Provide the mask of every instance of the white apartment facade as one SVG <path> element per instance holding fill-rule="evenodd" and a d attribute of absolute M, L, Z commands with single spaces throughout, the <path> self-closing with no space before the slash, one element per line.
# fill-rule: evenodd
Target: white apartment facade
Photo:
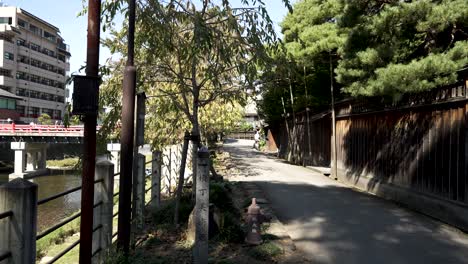
<path fill-rule="evenodd" d="M 16 110 L 19 114 L 19 120 L 26 123 L 35 122 L 42 113 L 46 113 L 54 120 L 62 120 L 65 110 L 65 99 L 67 95 L 66 87 L 67 75 L 70 69 L 69 60 L 70 55 L 68 47 L 61 36 L 58 28 L 22 9 L 8 6 L 9 7 L 0 7 L 0 55 L 0 81 L 0 88 L 15 95 L 20 96 L 23 100 L 16 101 Z"/>

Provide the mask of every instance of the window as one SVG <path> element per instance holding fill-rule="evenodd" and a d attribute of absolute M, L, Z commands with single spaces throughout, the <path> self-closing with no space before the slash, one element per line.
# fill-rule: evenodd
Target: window
<path fill-rule="evenodd" d="M 57 101 L 63 103 L 64 103 L 64 97 L 62 96 L 57 96 Z"/>
<path fill-rule="evenodd" d="M 27 26 L 27 22 L 23 20 L 19 19 L 18 20 L 18 25 L 21 27 L 26 28 Z"/>
<path fill-rule="evenodd" d="M 17 61 L 22 63 L 29 64 L 29 58 L 25 56 L 21 55 L 18 55 Z"/>
<path fill-rule="evenodd" d="M 63 89 L 64 89 L 64 83 L 58 82 L 57 81 L 55 86 L 58 88 Z"/>
<path fill-rule="evenodd" d="M 65 55 L 59 54 L 58 55 L 58 59 L 63 62 L 67 62 L 66 61 Z"/>
<path fill-rule="evenodd" d="M 31 24 L 29 26 L 29 30 L 37 35 L 42 36 L 42 29 L 39 28 Z"/>
<path fill-rule="evenodd" d="M 48 114 L 50 117 L 53 117 L 54 110 L 52 109 L 43 108 L 42 111 L 42 113 Z"/>
<path fill-rule="evenodd" d="M 12 17 L 0 17 L 0 24 L 7 24 L 11 25 L 12 23 Z"/>
<path fill-rule="evenodd" d="M 49 40 L 55 42 L 56 40 L 56 36 L 53 34 L 46 31 L 44 31 L 44 37 Z"/>
<path fill-rule="evenodd" d="M 30 80 L 31 82 L 40 83 L 41 79 L 41 77 L 36 75 L 31 74 L 30 76 Z"/>
<path fill-rule="evenodd" d="M 35 59 L 31 58 L 30 62 L 31 66 L 38 67 L 40 67 L 41 63 L 41 62 Z"/>
<path fill-rule="evenodd" d="M 4 58 L 10 60 L 14 60 L 14 54 L 9 52 L 6 52 L 5 50 L 4 54 Z"/>
<path fill-rule="evenodd" d="M 27 96 L 27 91 L 26 89 L 18 88 L 16 90 L 16 95 L 19 96 Z"/>
<path fill-rule="evenodd" d="M 32 98 L 40 99 L 41 98 L 40 93 L 41 92 L 36 91 L 32 91 L 32 89 L 29 93 L 29 97 Z"/>
<path fill-rule="evenodd" d="M 41 110 L 37 107 L 29 107 L 29 112 L 28 110 L 29 117 L 38 117 L 39 115 L 39 110 Z"/>
<path fill-rule="evenodd" d="M 40 46 L 31 42 L 30 44 L 30 48 L 33 50 L 40 52 L 41 48 Z"/>
<path fill-rule="evenodd" d="M 55 52 L 51 50 L 44 48 L 42 51 L 42 53 L 55 58 L 56 56 L 55 57 Z"/>
<path fill-rule="evenodd" d="M 65 70 L 60 68 L 58 68 L 57 71 L 58 74 L 65 76 Z"/>
<path fill-rule="evenodd" d="M 25 106 L 20 105 L 16 105 L 16 112 L 17 112 L 21 115 L 19 116 L 24 116 L 25 112 Z"/>
<path fill-rule="evenodd" d="M 54 115 L 55 119 L 61 119 L 61 110 L 54 110 Z"/>
<path fill-rule="evenodd" d="M 6 109 L 15 110 L 16 108 L 16 101 L 14 99 L 4 98 L 0 98 L 0 109 Z"/>
<path fill-rule="evenodd" d="M 25 80 L 29 80 L 29 77 L 27 73 L 18 71 L 16 74 L 16 78 L 19 79 Z"/>
<path fill-rule="evenodd" d="M 11 77 L 11 70 L 6 69 L 2 68 L 0 68 L 0 76 L 4 76 Z"/>
<path fill-rule="evenodd" d="M 28 47 L 28 46 L 25 40 L 20 38 L 18 38 L 17 41 L 17 45 L 20 46 Z"/>

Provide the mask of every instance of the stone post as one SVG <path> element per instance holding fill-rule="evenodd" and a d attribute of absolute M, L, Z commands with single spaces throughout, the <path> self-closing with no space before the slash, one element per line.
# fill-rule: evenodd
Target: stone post
<path fill-rule="evenodd" d="M 151 186 L 152 186 L 151 193 L 151 202 L 150 204 L 152 209 L 156 209 L 160 207 L 161 182 L 161 176 L 162 156 L 162 152 L 160 151 L 153 151 L 152 156 L 152 165 Z"/>
<path fill-rule="evenodd" d="M 196 188 L 195 222 L 195 234 L 194 259 L 194 264 L 204 264 L 208 263 L 208 228 L 209 224 L 208 220 L 209 216 L 209 152 L 204 146 L 198 152 Z"/>
<path fill-rule="evenodd" d="M 37 200 L 38 188 L 37 184 L 28 181 L 21 178 L 18 178 L 0 186 L 0 213 L 12 210 L 13 215 L 8 218 L 0 219 L 0 252 L 11 251 L 10 263 L 23 264 L 35 263 L 36 259 L 36 239 L 37 217 Z"/>
<path fill-rule="evenodd" d="M 95 184 L 95 204 L 102 202 L 102 204 L 94 209 L 94 214 L 93 227 L 97 227 L 98 225 L 102 225 L 102 227 L 93 233 L 93 253 L 100 249 L 100 251 L 93 258 L 93 263 L 103 263 L 109 252 L 110 247 L 112 244 L 112 234 L 113 230 L 112 226 L 113 222 L 113 200 L 114 180 L 113 176 L 114 172 L 114 164 L 107 160 L 97 162 L 95 170 L 95 180 L 103 179 L 103 181 Z"/>
<path fill-rule="evenodd" d="M 137 230 L 143 230 L 144 218 L 145 196 L 145 156 L 141 154 L 137 154 L 137 175 L 136 180 L 137 178 L 136 187 L 136 199 L 135 203 L 136 209 L 136 216 L 134 220 L 136 222 L 136 226 Z"/>
<path fill-rule="evenodd" d="M 24 142 L 11 142 L 11 149 L 15 151 L 14 169 L 14 173 L 10 175 L 10 179 L 11 179 L 24 176 L 26 158 L 25 155 L 26 147 L 26 143 Z"/>
<path fill-rule="evenodd" d="M 114 165 L 114 174 L 119 172 L 120 166 L 120 155 L 121 147 L 120 143 L 108 143 L 107 145 L 107 149 L 111 154 L 111 160 Z M 119 179 L 118 175 L 115 179 Z"/>

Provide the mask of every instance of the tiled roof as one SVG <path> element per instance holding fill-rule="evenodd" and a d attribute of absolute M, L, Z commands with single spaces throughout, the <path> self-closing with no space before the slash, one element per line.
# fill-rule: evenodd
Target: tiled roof
<path fill-rule="evenodd" d="M 16 95 L 2 89 L 0 89 L 0 97 L 9 98 L 20 100 L 21 100 L 24 98 L 17 96 Z"/>

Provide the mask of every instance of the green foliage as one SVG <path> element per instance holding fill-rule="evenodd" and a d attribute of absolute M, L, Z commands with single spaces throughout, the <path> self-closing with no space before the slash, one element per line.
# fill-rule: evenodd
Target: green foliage
<path fill-rule="evenodd" d="M 47 113 L 42 113 L 38 118 L 38 122 L 43 125 L 51 125 L 52 123 L 50 115 L 46 114 Z"/>
<path fill-rule="evenodd" d="M 154 1 L 137 2 L 137 14 L 135 44 L 138 48 L 135 52 L 135 63 L 138 67 L 138 87 L 152 97 L 146 111 L 150 116 L 146 124 L 149 132 L 148 139 L 156 149 L 179 140 L 187 128 L 191 128 L 193 134 L 211 134 L 215 129 L 219 132 L 235 124 L 241 115 L 239 104 L 243 104 L 244 88 L 257 79 L 257 65 L 262 64 L 266 55 L 265 43 L 274 44 L 275 37 L 272 23 L 266 11 L 264 3 L 260 1 L 242 0 L 242 7 L 232 7 L 229 1 L 204 1 L 196 6 L 191 0 L 162 2 Z M 109 137 L 114 133 L 118 134 L 117 124 L 121 107 L 120 92 L 124 59 L 109 64 L 105 72 L 109 73 L 102 88 L 101 105 L 113 107 L 103 119 L 102 137 Z M 118 12 L 127 12 L 123 0 L 111 1 L 103 1 L 103 27 L 110 30 L 111 37 L 104 40 L 104 44 L 114 53 L 126 54 L 126 44 L 127 24 L 119 31 L 115 31 L 112 21 Z"/>
<path fill-rule="evenodd" d="M 356 1 L 347 2 L 343 14 L 339 19 L 341 27 L 349 33 L 345 44 L 342 49 L 342 58 L 336 71 L 338 81 L 344 85 L 344 91 L 354 96 L 392 95 L 407 92 L 415 92 L 427 90 L 456 81 L 456 71 L 468 65 L 468 22 L 467 2 L 463 0 L 451 0 L 431 1 L 427 0 L 404 2 L 395 0 L 384 3 L 373 1 L 366 2 Z"/>
<path fill-rule="evenodd" d="M 48 160 L 46 161 L 47 167 L 75 167 L 79 164 L 80 160 L 80 158 L 78 157 L 74 157 L 72 158 L 68 158 L 60 160 Z"/>
<path fill-rule="evenodd" d="M 285 54 L 276 53 L 271 67 L 265 70 L 263 77 L 263 100 L 259 108 L 269 123 L 282 121 L 284 111 L 290 116 L 292 112 L 302 110 L 307 106 L 315 110 L 328 105 L 330 77 L 335 79 L 335 91 L 341 90 L 344 96 L 392 96 L 407 92 L 419 92 L 455 82 L 457 77 L 456 72 L 468 65 L 468 5 L 466 0 L 439 0 L 402 1 L 394 0 L 387 1 L 373 0 L 369 1 L 359 0 L 353 1 L 331 0 L 299 0 L 294 6 L 294 12 L 287 15 L 281 25 L 284 36 Z M 287 80 L 291 80 L 293 101 L 290 98 Z M 298 74 L 305 67 L 307 74 L 305 79 Z M 300 86 L 307 87 L 308 95 L 301 91 Z M 278 107 L 284 100 L 284 108 Z M 334 75 L 330 76 L 330 65 Z M 335 98 L 339 99 L 341 95 L 335 94 Z"/>
<path fill-rule="evenodd" d="M 164 225 L 168 225 L 173 226 L 173 219 L 175 207 L 175 200 L 172 200 L 167 203 L 160 209 L 153 213 L 153 222 L 159 225 L 163 224 Z M 190 193 L 184 193 L 181 197 L 179 211 L 179 221 L 182 223 L 186 223 L 194 206 Z"/>
<path fill-rule="evenodd" d="M 234 206 L 230 195 L 231 189 L 229 183 L 223 182 L 217 182 L 213 183 L 210 183 L 210 196 L 209 194 L 210 203 L 213 203 L 221 212 L 221 225 L 219 228 L 219 232 L 218 239 L 225 242 L 236 243 L 240 243 L 243 241 L 245 233 L 240 224 L 240 215 L 238 211 Z"/>
<path fill-rule="evenodd" d="M 249 255 L 256 259 L 263 260 L 270 260 L 276 256 L 277 256 L 283 253 L 282 249 L 280 248 L 275 244 L 271 242 L 266 242 L 258 246 L 251 248 L 248 252 Z"/>
<path fill-rule="evenodd" d="M 46 256 L 47 252 L 51 250 L 54 246 L 60 244 L 64 242 L 66 238 L 71 236 L 79 231 L 80 227 L 80 219 L 78 218 L 52 232 L 46 236 L 38 240 L 36 244 L 36 259 L 40 260 L 39 259 Z"/>

